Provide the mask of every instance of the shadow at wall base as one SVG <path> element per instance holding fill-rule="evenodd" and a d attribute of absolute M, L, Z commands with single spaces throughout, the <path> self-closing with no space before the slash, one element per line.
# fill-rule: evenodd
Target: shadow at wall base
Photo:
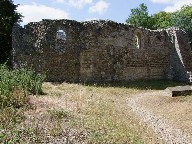
<path fill-rule="evenodd" d="M 171 87 L 185 85 L 188 83 L 172 81 L 168 80 L 145 80 L 127 81 L 94 81 L 80 81 L 82 80 L 74 81 L 66 81 L 62 80 L 58 81 L 50 81 L 50 80 L 46 82 L 50 82 L 56 85 L 58 84 L 65 83 L 73 83 L 81 85 L 97 87 L 108 87 L 123 88 L 127 88 L 143 90 L 163 90 L 167 88 L 167 87 Z"/>

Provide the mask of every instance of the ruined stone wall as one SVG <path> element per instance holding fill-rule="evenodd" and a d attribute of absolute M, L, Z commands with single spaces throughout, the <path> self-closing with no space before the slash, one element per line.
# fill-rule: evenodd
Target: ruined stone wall
<path fill-rule="evenodd" d="M 46 73 L 48 80 L 55 81 L 65 80 L 70 81 L 79 81 L 79 73 L 80 65 L 79 63 L 80 47 L 78 43 L 79 35 L 79 30 L 78 23 L 74 23 L 73 21 L 50 21 L 46 20 L 39 23 L 31 23 L 25 26 L 25 28 L 14 28 L 13 45 L 13 63 L 14 67 L 26 66 L 35 68 L 36 71 L 42 73 Z M 57 30 L 63 30 L 67 36 L 63 39 L 57 39 Z"/>
<path fill-rule="evenodd" d="M 170 28 L 172 29 L 167 29 L 167 33 L 168 33 L 171 39 L 171 41 L 174 45 L 175 46 L 171 48 L 170 61 L 170 70 L 169 79 L 179 81 L 189 82 L 189 77 L 188 72 L 191 72 L 192 70 L 192 62 L 191 64 L 192 56 L 191 49 L 187 33 L 184 31 L 180 30 L 176 28 Z"/>
<path fill-rule="evenodd" d="M 169 46 L 168 48 L 169 39 L 167 33 L 164 31 L 156 32 L 125 25 L 112 22 L 103 22 L 95 21 L 95 23 L 89 24 L 91 23 L 84 24 L 85 29 L 81 32 L 82 36 L 80 36 L 81 42 L 84 46 L 81 52 L 81 59 L 80 57 L 82 67 L 81 68 L 81 73 L 82 79 L 95 80 L 95 81 L 100 80 L 108 81 L 113 80 L 125 80 L 148 79 L 166 79 L 166 74 L 168 73 L 169 65 Z M 140 48 L 134 48 L 134 37 L 136 33 L 140 33 L 141 43 Z"/>
<path fill-rule="evenodd" d="M 144 79 L 144 80 L 157 79 L 173 79 L 173 73 L 171 71 L 171 64 L 170 56 L 173 49 L 175 49 L 175 44 L 172 40 L 173 35 L 170 35 L 168 31 L 164 30 L 157 31 L 153 31 L 117 23 L 110 21 L 101 21 L 80 22 L 68 20 L 44 20 L 37 23 L 30 23 L 23 28 L 15 26 L 13 30 L 13 66 L 16 67 L 26 66 L 35 68 L 36 71 L 42 73 L 47 72 L 48 80 L 55 81 L 63 80 L 68 81 L 116 81 L 127 80 L 125 81 Z M 185 43 L 185 41 L 180 41 L 179 44 Z M 177 35 L 182 37 L 182 33 Z"/>

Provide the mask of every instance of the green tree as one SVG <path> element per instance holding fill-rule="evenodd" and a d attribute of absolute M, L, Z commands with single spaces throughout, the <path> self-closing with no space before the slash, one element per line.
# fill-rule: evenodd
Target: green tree
<path fill-rule="evenodd" d="M 173 14 L 172 20 L 173 24 L 173 26 L 178 27 L 184 30 L 188 33 L 191 44 L 192 46 L 192 5 L 188 5 L 184 6 L 179 10 L 174 13 Z"/>
<path fill-rule="evenodd" d="M 139 27 L 148 28 L 152 28 L 151 25 L 151 18 L 148 13 L 148 9 L 146 5 L 143 3 L 139 5 L 139 7 L 132 9 L 131 8 L 131 13 L 128 18 L 127 17 L 126 23 L 129 24 Z"/>
<path fill-rule="evenodd" d="M 174 13 L 173 12 L 172 22 L 173 20 L 173 25 L 180 28 L 187 30 L 192 30 L 192 5 L 186 5 L 188 6 L 183 6 L 182 8 Z"/>
<path fill-rule="evenodd" d="M 158 28 L 164 29 L 172 26 L 172 13 L 169 13 L 167 12 L 162 11 L 153 15 L 152 16 L 153 26 L 152 24 L 153 29 L 160 29 Z"/>
<path fill-rule="evenodd" d="M 10 59 L 10 53 L 12 46 L 12 28 L 15 23 L 17 23 L 21 22 L 22 15 L 17 12 L 16 11 L 18 5 L 14 5 L 12 0 L 0 0 L 0 63 L 4 63 L 8 59 Z"/>
<path fill-rule="evenodd" d="M 184 6 L 179 10 L 175 12 L 171 13 L 162 11 L 151 16 L 149 16 L 147 6 L 143 3 L 136 8 L 132 9 L 131 8 L 131 13 L 128 18 L 127 17 L 126 23 L 129 24 L 139 27 L 147 28 L 152 29 L 164 29 L 170 27 L 177 27 L 184 30 L 188 33 L 190 42 L 192 47 L 192 5 L 188 5 Z"/>

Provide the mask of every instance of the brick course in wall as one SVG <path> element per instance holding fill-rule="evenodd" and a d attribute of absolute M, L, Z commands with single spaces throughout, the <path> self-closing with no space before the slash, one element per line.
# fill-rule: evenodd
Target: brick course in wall
<path fill-rule="evenodd" d="M 155 31 L 143 29 L 128 25 L 116 23 L 112 21 L 103 21 L 105 20 L 95 21 L 80 22 L 69 20 L 45 20 L 35 23 L 30 23 L 23 28 L 19 26 L 15 25 L 13 29 L 13 41 L 12 62 L 14 68 L 23 67 L 31 67 L 40 73 L 46 73 L 48 81 L 111 81 L 124 81 L 141 80 L 164 79 L 183 81 L 188 81 L 186 71 L 192 71 L 191 58 L 191 51 L 187 36 L 185 32 L 179 30 L 173 29 Z"/>

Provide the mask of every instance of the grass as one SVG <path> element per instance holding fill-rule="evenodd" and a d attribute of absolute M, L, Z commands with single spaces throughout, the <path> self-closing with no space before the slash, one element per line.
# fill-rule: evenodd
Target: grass
<path fill-rule="evenodd" d="M 126 100 L 129 96 L 149 90 L 155 90 L 164 89 L 169 86 L 180 85 L 179 83 L 166 82 L 162 81 L 150 82 L 152 81 L 144 82 L 134 82 L 128 83 L 122 82 L 102 83 L 92 84 L 94 83 L 79 84 L 59 83 L 61 84 L 53 83 L 43 83 L 44 77 L 36 74 L 32 70 L 20 69 L 11 71 L 4 65 L 0 65 L 0 102 L 1 106 L 0 113 L 0 143 L 118 143 L 116 144 L 129 143 L 138 144 L 148 142 L 143 138 L 150 136 L 140 124 L 131 112 L 131 111 L 127 106 Z M 43 93 L 47 95 L 38 96 L 36 95 Z M 33 96 L 28 96 L 32 94 L 36 94 Z"/>
<path fill-rule="evenodd" d="M 39 115 L 37 119 L 36 124 L 39 126 L 37 130 L 39 134 L 38 138 L 41 142 L 45 142 L 45 137 L 47 140 L 47 142 L 54 142 L 51 140 L 62 140 L 62 142 L 76 143 L 80 142 L 91 143 L 142 143 L 147 142 L 147 137 L 152 136 L 140 125 L 138 120 L 131 114 L 131 110 L 127 106 L 126 99 L 130 96 L 136 94 L 144 92 L 151 89 L 163 89 L 167 86 L 181 85 L 179 83 L 167 82 L 161 81 L 153 82 L 150 81 L 146 82 L 138 82 L 128 83 L 120 82 L 116 83 L 94 84 L 91 83 L 87 84 L 80 84 L 58 83 L 43 83 L 43 92 L 48 94 L 40 97 L 35 97 L 33 101 L 37 108 L 36 110 L 38 113 L 31 114 L 35 117 Z M 154 135 L 151 137 L 156 137 Z M 143 87 L 141 86 L 143 83 Z"/>
<path fill-rule="evenodd" d="M 43 102 L 43 101 L 48 105 L 47 109 L 50 116 L 56 119 L 48 124 L 51 125 L 52 129 L 46 131 L 46 135 L 58 136 L 63 129 L 67 128 L 71 131 L 77 131 L 69 137 L 65 136 L 69 142 L 73 142 L 82 141 L 79 139 L 75 141 L 70 137 L 78 137 L 83 139 L 87 143 L 144 143 L 140 135 L 137 130 L 133 129 L 131 125 L 135 125 L 135 122 L 129 115 L 127 110 L 126 101 L 127 96 L 141 91 L 140 90 L 123 88 L 107 87 L 102 87 L 88 86 L 77 84 L 71 84 L 63 83 L 58 85 L 49 83 L 43 83 L 43 91 L 49 95 L 46 96 L 38 97 L 36 101 Z M 51 118 L 46 118 L 48 122 Z"/>
<path fill-rule="evenodd" d="M 155 115 L 167 120 L 168 123 L 175 128 L 180 130 L 184 132 L 184 133 L 188 135 L 192 138 L 192 106 L 191 108 L 192 100 L 192 95 L 183 96 L 179 96 L 175 97 L 165 96 L 160 93 L 158 93 L 153 96 L 154 97 L 144 97 L 144 98 L 140 100 L 140 105 L 151 112 Z M 148 104 L 150 103 L 151 105 Z"/>
<path fill-rule="evenodd" d="M 0 123 L 0 143 L 18 143 L 20 140 L 21 133 L 21 129 L 17 126 L 24 121 L 25 117 L 24 118 L 24 113 L 28 107 L 29 105 L 29 99 L 28 95 L 31 93 L 32 94 L 40 94 L 42 91 L 41 87 L 44 79 L 44 77 L 39 75 L 36 75 L 34 71 L 30 70 L 23 69 L 9 70 L 7 66 L 4 64 L 0 66 Z"/>
<path fill-rule="evenodd" d="M 131 143 L 129 142 L 136 143 L 142 143 L 142 142 L 141 138 L 134 133 L 126 123 L 125 116 L 123 113 L 123 109 L 121 109 L 122 111 L 121 112 L 116 108 L 113 100 L 106 101 L 105 98 L 100 97 L 100 98 L 90 102 L 85 110 L 81 110 L 84 115 L 84 116 L 81 120 L 77 122 L 77 126 L 79 126 L 85 128 L 89 130 L 91 134 L 90 133 L 89 141 L 95 143 Z"/>

